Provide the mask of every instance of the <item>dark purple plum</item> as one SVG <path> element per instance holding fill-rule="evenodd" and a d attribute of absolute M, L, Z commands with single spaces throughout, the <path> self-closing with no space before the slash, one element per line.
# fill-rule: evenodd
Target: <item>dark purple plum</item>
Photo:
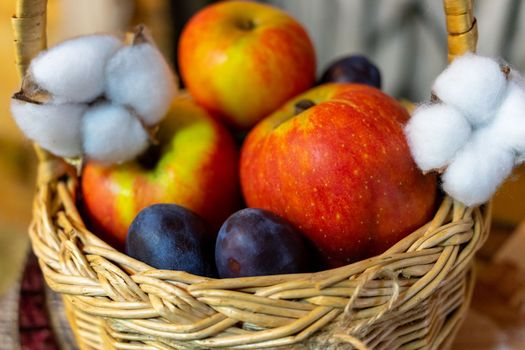
<path fill-rule="evenodd" d="M 221 278 L 228 278 L 307 272 L 309 267 L 308 249 L 302 236 L 293 226 L 282 218 L 271 212 L 261 209 L 247 208 L 239 211 L 230 216 L 223 224 L 218 234 L 215 251 L 215 256 L 218 273 Z"/>
<path fill-rule="evenodd" d="M 126 240 L 126 254 L 151 266 L 158 269 L 185 271 L 192 274 L 211 277 L 215 276 L 215 270 L 213 256 L 214 239 L 205 221 L 196 214 L 186 208 L 173 204 L 157 204 L 147 207 L 138 213 L 129 228 Z"/>
<path fill-rule="evenodd" d="M 347 83 L 360 83 L 370 85 L 380 89 L 381 87 L 381 75 L 379 70 L 375 64 L 370 61 L 367 57 L 359 55 L 354 55 L 341 58 L 331 64 L 322 75 L 319 84 L 332 82 Z"/>

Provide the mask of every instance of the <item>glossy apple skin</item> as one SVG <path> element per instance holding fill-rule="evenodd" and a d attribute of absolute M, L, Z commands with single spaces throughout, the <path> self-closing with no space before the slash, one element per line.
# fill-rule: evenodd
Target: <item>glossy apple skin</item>
<path fill-rule="evenodd" d="M 282 105 L 287 100 L 311 87 L 315 79 L 315 52 L 307 33 L 299 23 L 284 12 L 271 6 L 248 1 L 223 1 L 205 8 L 192 17 L 182 32 L 179 44 L 178 57 L 182 79 L 189 91 L 196 101 L 215 114 L 220 115 L 230 124 L 241 129 L 247 129 Z"/>
<path fill-rule="evenodd" d="M 436 178 L 431 175 L 424 176 L 413 162 L 403 132 L 403 126 L 410 117 L 405 109 L 393 99 L 375 88 L 356 84 L 326 84 L 313 89 L 293 99 L 273 114 L 259 123 L 248 136 L 242 149 L 240 169 L 242 190 L 248 206 L 270 210 L 288 220 L 302 231 L 317 247 L 327 266 L 336 267 L 383 252 L 407 234 L 427 221 L 433 214 L 437 193 Z M 316 105 L 294 116 L 294 104 L 303 99 L 312 100 Z"/>
<path fill-rule="evenodd" d="M 136 161 L 114 166 L 105 166 L 89 161 L 83 170 L 81 187 L 86 215 L 95 230 L 110 243 L 120 248 L 124 242 L 129 225 L 140 210 L 150 205 L 158 203 L 174 203 L 192 210 L 202 217 L 213 227 L 218 229 L 224 220 L 239 207 L 238 164 L 238 152 L 230 134 L 187 96 L 175 98 L 170 110 L 160 125 L 158 136 L 161 145 L 160 158 L 149 170 Z"/>

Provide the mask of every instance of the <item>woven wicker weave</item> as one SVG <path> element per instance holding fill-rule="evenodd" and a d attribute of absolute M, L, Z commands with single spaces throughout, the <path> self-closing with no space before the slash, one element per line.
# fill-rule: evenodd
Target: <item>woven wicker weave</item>
<path fill-rule="evenodd" d="M 449 346 L 469 304 L 473 283 L 472 259 L 486 237 L 489 225 L 490 205 L 469 209 L 445 196 L 433 220 L 404 239 L 382 255 L 336 269 L 317 273 L 217 280 L 195 276 L 184 272 L 156 270 L 113 249 L 86 229 L 75 206 L 74 196 L 76 185 L 75 171 L 65 163 L 36 147 L 39 158 L 38 186 L 34 206 L 34 219 L 30 229 L 32 244 L 49 287 L 63 295 L 69 320 L 81 349 L 167 349 L 212 348 L 258 349 L 262 348 L 367 349 L 441 349 Z M 13 21 L 20 74 L 24 73 L 30 59 L 45 47 L 46 0 L 20 0 Z M 468 50 L 474 51 L 477 38 L 476 22 L 472 15 L 471 0 L 445 0 L 450 60 Z"/>

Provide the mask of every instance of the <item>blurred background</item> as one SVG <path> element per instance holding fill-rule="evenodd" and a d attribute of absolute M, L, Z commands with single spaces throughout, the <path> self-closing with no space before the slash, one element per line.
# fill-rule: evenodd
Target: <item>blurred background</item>
<path fill-rule="evenodd" d="M 428 98 L 432 81 L 446 65 L 446 36 L 442 2 L 436 0 L 266 0 L 290 13 L 306 27 L 316 47 L 319 73 L 332 61 L 341 56 L 358 53 L 366 55 L 381 68 L 384 91 L 394 96 L 417 102 Z M 31 216 L 31 209 L 36 163 L 31 144 L 23 138 L 9 114 L 9 98 L 21 85 L 14 66 L 13 40 L 10 19 L 14 12 L 15 0 L 1 0 L 0 6 L 0 181 L 0 297 L 19 276 L 28 247 L 27 230 Z M 49 0 L 48 35 L 50 45 L 69 37 L 96 32 L 123 31 L 138 23 L 144 23 L 149 26 L 159 47 L 176 67 L 177 38 L 189 17 L 212 0 Z M 525 73 L 525 6 L 523 0 L 477 0 L 474 5 L 479 27 L 478 51 L 484 55 L 501 56 L 521 72 Z M 480 284 L 492 285 L 491 276 L 502 278 L 494 259 L 504 246 L 525 216 L 525 182 L 524 169 L 519 169 L 498 193 L 494 201 L 494 233 L 481 254 L 480 268 L 489 271 L 480 278 Z M 517 313 L 511 316 L 502 311 L 502 307 L 484 307 L 512 298 L 507 289 L 498 294 L 488 293 L 483 288 L 476 293 L 482 299 L 475 300 L 470 322 L 481 342 L 486 338 L 495 344 L 506 344 L 512 348 L 525 344 L 522 317 Z M 458 350 L 474 335 L 467 331 L 468 336 L 459 340 Z M 525 277 L 512 275 L 508 279 L 516 281 Z M 523 244 L 519 239 L 511 244 Z"/>

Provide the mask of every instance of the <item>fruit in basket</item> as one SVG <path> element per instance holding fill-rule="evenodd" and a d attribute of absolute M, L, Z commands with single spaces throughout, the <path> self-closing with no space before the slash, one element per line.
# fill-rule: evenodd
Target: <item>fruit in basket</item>
<path fill-rule="evenodd" d="M 191 209 L 204 218 L 214 228 L 218 228 L 227 217 L 238 208 L 238 153 L 231 136 L 228 132 L 187 96 L 179 96 L 174 101 L 168 114 L 162 122 L 157 137 L 160 145 L 150 148 L 139 160 L 119 165 L 107 166 L 94 162 L 87 162 L 82 175 L 82 190 L 87 217 L 95 230 L 111 243 L 120 246 L 124 241 L 128 227 L 138 212 L 147 206 L 157 203 L 175 203 Z"/>
<path fill-rule="evenodd" d="M 315 81 L 315 54 L 313 46 L 304 28 L 295 20 L 283 11 L 268 5 L 242 1 L 225 1 L 207 7 L 199 12 L 188 22 L 181 35 L 178 55 L 182 79 L 189 91 L 196 101 L 211 111 L 222 116 L 230 123 L 241 129 L 246 129 L 254 125 L 258 120 L 272 112 L 291 97 L 309 88 Z"/>
<path fill-rule="evenodd" d="M 240 169 L 242 189 L 248 206 L 270 210 L 288 220 L 305 234 L 317 247 L 329 266 L 339 266 L 369 256 L 380 253 L 429 219 L 433 213 L 437 193 L 435 176 L 424 176 L 414 164 L 403 133 L 403 127 L 409 117 L 405 109 L 395 100 L 375 88 L 359 84 L 324 84 L 296 97 L 270 116 L 259 123 L 249 134 L 242 149 Z"/>
<path fill-rule="evenodd" d="M 173 204 L 156 204 L 142 209 L 130 225 L 126 239 L 126 254 L 155 268 L 169 270 L 183 271 L 202 276 L 214 276 L 213 247 L 214 240 L 205 221 L 196 214 L 186 208 Z"/>
<path fill-rule="evenodd" d="M 215 256 L 218 273 L 221 278 L 229 278 L 306 272 L 309 268 L 309 254 L 303 237 L 292 225 L 280 217 L 269 211 L 252 208 L 246 208 L 235 213 L 226 220 L 219 231 L 216 244 Z"/>
<path fill-rule="evenodd" d="M 381 87 L 381 75 L 377 66 L 366 57 L 361 55 L 353 55 L 338 59 L 327 68 L 322 75 L 320 80 L 320 84 L 332 82 L 343 83 L 361 83 L 376 87 L 380 89 Z"/>

